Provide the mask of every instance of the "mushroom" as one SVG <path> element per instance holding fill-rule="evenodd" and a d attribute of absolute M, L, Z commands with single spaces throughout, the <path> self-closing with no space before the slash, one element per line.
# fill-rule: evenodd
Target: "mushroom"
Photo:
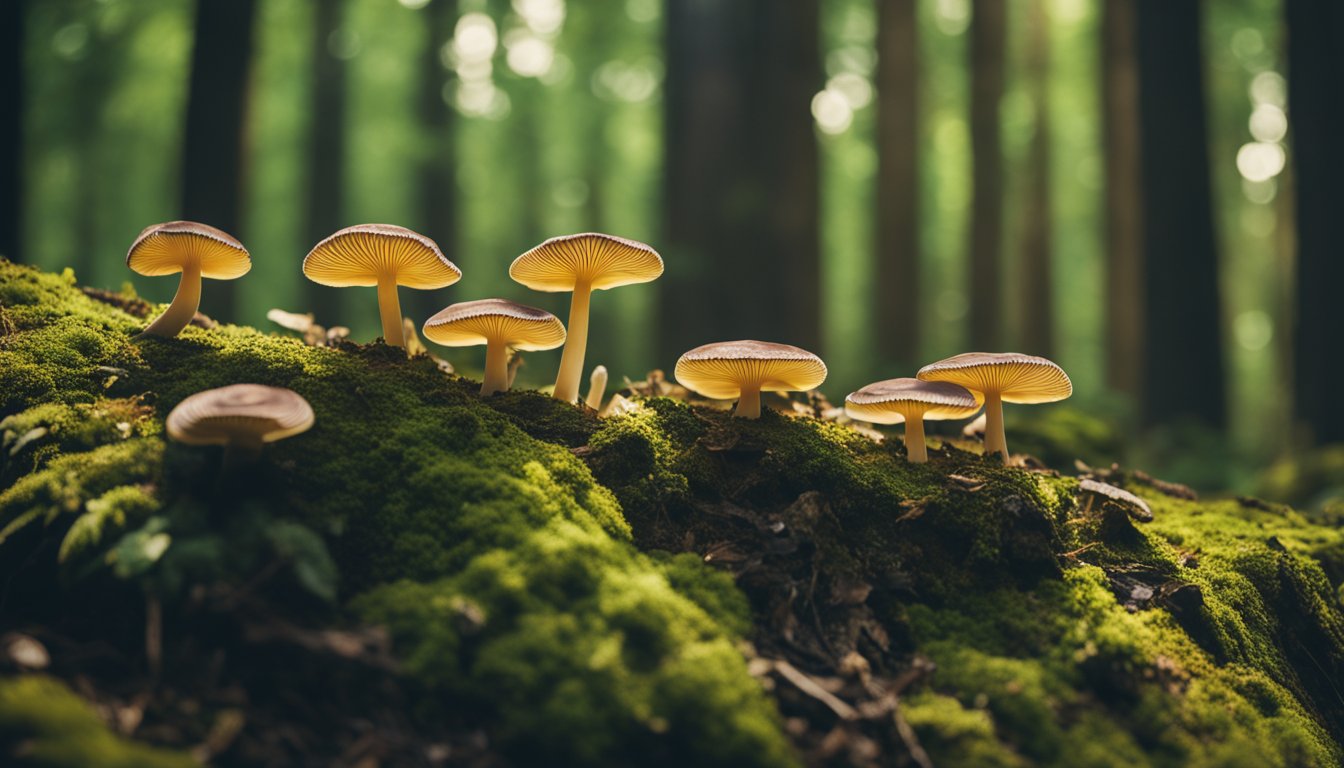
<path fill-rule="evenodd" d="M 214 227 L 192 221 L 173 221 L 154 225 L 143 229 L 127 253 L 127 266 L 140 275 L 157 276 L 181 273 L 178 289 L 168 309 L 148 326 L 141 334 L 172 338 L 190 323 L 199 308 L 202 278 L 221 279 L 235 279 L 247 273 L 251 265 L 249 252 L 237 239 Z"/>
<path fill-rule="evenodd" d="M 318 243 L 306 256 L 303 263 L 303 274 L 318 284 L 336 287 L 377 286 L 383 336 L 386 345 L 405 348 L 403 326 L 397 290 L 399 286 L 421 289 L 439 289 L 456 283 L 462 276 L 461 270 L 445 257 L 433 240 L 403 227 L 383 224 L 363 224 L 342 229 Z"/>
<path fill-rule="evenodd" d="M 508 273 L 512 279 L 531 289 L 548 292 L 572 291 L 567 341 L 563 352 L 554 390 L 554 398 L 573 403 L 577 401 L 586 350 L 590 293 L 594 291 L 654 280 L 664 272 L 662 258 L 650 246 L 636 241 L 599 233 L 583 233 L 550 239 L 522 254 L 512 264 Z"/>
<path fill-rule="evenodd" d="M 485 299 L 454 304 L 435 314 L 422 326 L 425 337 L 441 345 L 458 347 L 485 344 L 487 348 L 485 372 L 480 394 L 484 396 L 510 389 L 508 358 L 510 349 L 529 351 L 552 349 L 564 343 L 567 333 L 558 318 L 546 311 L 502 299 Z"/>
<path fill-rule="evenodd" d="M 607 369 L 602 365 L 597 365 L 590 376 L 590 387 L 585 402 L 588 407 L 600 411 L 609 377 Z"/>
<path fill-rule="evenodd" d="M 980 409 L 980 403 L 972 393 L 962 386 L 948 382 L 926 382 L 911 378 L 897 378 L 870 384 L 848 395 L 845 402 L 845 413 L 853 419 L 884 424 L 906 423 L 905 440 L 909 461 L 916 463 L 927 463 L 927 453 L 923 424 L 925 420 L 960 419 L 973 415 Z"/>
<path fill-rule="evenodd" d="M 1085 477 L 1079 484 L 1079 492 L 1087 496 L 1087 506 L 1089 510 L 1094 499 L 1101 498 L 1103 506 L 1112 505 L 1120 507 L 1131 517 L 1140 522 L 1151 522 L 1154 517 L 1151 509 L 1143 499 L 1119 487 Z"/>
<path fill-rule="evenodd" d="M 754 419 L 760 416 L 760 391 L 806 391 L 818 387 L 826 378 L 827 369 L 823 361 L 812 353 L 791 345 L 751 340 L 743 340 L 703 345 L 683 354 L 676 364 L 674 375 L 680 384 L 707 397 L 717 399 L 739 399 L 733 416 Z"/>
<path fill-rule="evenodd" d="M 308 402 L 298 394 L 288 389 L 255 384 L 237 384 L 196 393 L 184 399 L 169 413 L 165 426 L 169 437 L 178 442 L 190 445 L 222 445 L 226 446 L 225 465 L 229 464 L 233 456 L 238 454 L 253 460 L 265 445 L 308 430 L 314 424 L 314 413 Z"/>
<path fill-rule="evenodd" d="M 1070 397 L 1072 386 L 1068 376 L 1058 365 L 1044 358 L 1017 353 L 965 353 L 922 367 L 916 377 L 924 381 L 945 381 L 961 385 L 979 395 L 986 403 L 985 453 L 999 452 L 1006 464 L 1008 457 L 1002 410 L 1002 402 L 1033 404 L 1058 401 Z"/>

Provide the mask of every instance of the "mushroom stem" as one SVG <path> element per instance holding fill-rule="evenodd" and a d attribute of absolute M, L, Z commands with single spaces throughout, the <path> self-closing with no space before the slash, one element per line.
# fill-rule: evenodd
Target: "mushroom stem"
<path fill-rule="evenodd" d="M 395 276 L 388 274 L 379 278 L 378 287 L 378 297 L 384 341 L 387 345 L 404 348 L 403 324 L 400 309 L 397 284 Z"/>
<path fill-rule="evenodd" d="M 590 387 L 585 402 L 588 407 L 600 412 L 608 381 L 608 372 L 605 366 L 598 365 L 590 376 Z"/>
<path fill-rule="evenodd" d="M 152 335 L 170 338 L 175 336 L 188 325 L 198 310 L 201 292 L 201 268 L 198 260 L 192 259 L 183 269 L 177 291 L 168 309 L 147 327 L 140 335 Z"/>
<path fill-rule="evenodd" d="M 734 417 L 753 419 L 759 418 L 761 405 L 760 398 L 760 386 L 744 386 L 741 390 Z"/>
<path fill-rule="evenodd" d="M 480 392 L 481 396 L 487 396 L 500 391 L 507 391 L 510 387 L 507 344 L 502 339 L 490 339 L 487 343 L 484 378 Z"/>
<path fill-rule="evenodd" d="M 923 412 L 906 415 L 905 440 L 908 460 L 913 463 L 927 463 L 927 452 L 923 418 Z"/>
<path fill-rule="evenodd" d="M 566 340 L 555 384 L 553 396 L 557 399 L 572 403 L 577 402 L 586 349 L 591 285 L 585 282 L 575 285 L 573 293 Z"/>
<path fill-rule="evenodd" d="M 985 392 L 985 405 L 986 421 L 984 443 L 984 454 L 988 455 L 993 452 L 998 452 L 1006 464 L 1009 456 L 1006 444 L 1001 395 L 997 392 Z"/>

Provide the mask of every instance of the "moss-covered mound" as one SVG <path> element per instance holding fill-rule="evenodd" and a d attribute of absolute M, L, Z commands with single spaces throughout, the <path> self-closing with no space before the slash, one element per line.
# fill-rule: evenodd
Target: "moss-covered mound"
<path fill-rule="evenodd" d="M 478 399 L 475 386 L 381 345 L 318 348 L 241 327 L 189 328 L 178 340 L 136 339 L 144 306 L 80 292 L 73 280 L 0 263 L 0 634 L 19 632 L 50 649 L 49 674 L 75 682 L 117 731 L 219 764 L 638 764 L 1334 766 L 1344 760 L 1344 531 L 1254 500 L 1206 502 L 1139 473 L 1096 473 L 1146 499 L 1153 522 L 1049 470 L 1007 467 L 953 446 L 933 451 L 928 465 L 906 463 L 899 441 L 875 442 L 842 425 L 768 412 L 754 423 L 666 398 L 637 399 L 632 414 L 606 419 L 528 392 Z M 287 386 L 309 399 L 318 417 L 313 431 L 269 447 L 257 465 L 223 468 L 220 452 L 164 442 L 161 422 L 173 405 L 198 390 L 242 381 Z M 20 764 L 91 765 L 104 743 L 112 765 L 134 746 L 89 726 L 69 727 L 73 757 L 33 750 L 69 710 L 14 715 L 3 708 L 19 685 L 55 686 L 48 678 L 22 677 L 0 689 L 0 757 Z M 1066 467 L 1064 441 L 1052 433 L 1050 461 Z"/>

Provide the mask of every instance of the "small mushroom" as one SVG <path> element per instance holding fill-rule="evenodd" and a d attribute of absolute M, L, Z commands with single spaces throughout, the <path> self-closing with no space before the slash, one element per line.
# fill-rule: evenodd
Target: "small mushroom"
<path fill-rule="evenodd" d="M 1113 504 L 1122 508 L 1131 517 L 1140 522 L 1151 522 L 1154 516 L 1150 508 L 1143 499 L 1119 487 L 1085 477 L 1079 484 L 1079 492 L 1087 496 L 1089 508 L 1094 499 L 1100 498 L 1103 504 Z"/>
<path fill-rule="evenodd" d="M 845 413 L 853 419 L 884 424 L 906 423 L 905 440 L 909 461 L 916 463 L 927 463 L 927 452 L 923 424 L 925 420 L 960 419 L 974 415 L 980 409 L 980 404 L 972 393 L 964 387 L 947 382 L 926 382 L 911 378 L 897 378 L 870 384 L 848 395 L 845 402 Z"/>
<path fill-rule="evenodd" d="M 554 398 L 568 402 L 577 402 L 586 349 L 591 292 L 654 280 L 663 273 L 663 261 L 654 249 L 644 243 L 599 233 L 583 233 L 549 239 L 519 256 L 510 267 L 509 274 L 512 279 L 533 290 L 549 292 L 572 292 L 568 334 L 554 388 Z"/>
<path fill-rule="evenodd" d="M 585 404 L 591 409 L 600 411 L 604 399 L 609 375 L 604 365 L 597 365 L 590 376 L 590 385 Z"/>
<path fill-rule="evenodd" d="M 680 384 L 707 397 L 717 399 L 739 399 L 733 416 L 754 419 L 760 416 L 760 391 L 807 391 L 817 387 L 826 379 L 827 369 L 822 360 L 810 352 L 791 345 L 750 340 L 706 344 L 683 354 L 676 364 L 674 375 Z"/>
<path fill-rule="evenodd" d="M 510 388 L 508 359 L 510 349 L 527 351 L 553 349 L 565 342 L 566 332 L 558 318 L 546 311 L 502 299 L 484 299 L 451 305 L 430 318 L 423 327 L 425 337 L 444 346 L 471 346 L 485 344 L 487 348 L 485 374 L 480 393 L 483 397 Z"/>
<path fill-rule="evenodd" d="M 943 381 L 958 384 L 977 394 L 986 403 L 985 453 L 999 452 L 1006 463 L 1009 457 L 1004 430 L 1002 402 L 1030 404 L 1052 402 L 1068 398 L 1072 392 L 1071 380 L 1058 365 L 1044 358 L 1015 353 L 965 353 L 922 367 L 916 377 L 923 381 Z"/>
<path fill-rule="evenodd" d="M 420 289 L 436 289 L 449 286 L 461 279 L 462 271 L 445 257 L 433 240 L 403 227 L 383 224 L 363 224 L 342 229 L 317 244 L 303 260 L 303 274 L 315 282 L 332 287 L 377 286 L 384 342 L 391 346 L 405 347 L 398 293 L 398 286 Z"/>
<path fill-rule="evenodd" d="M 237 384 L 196 393 L 184 399 L 170 412 L 165 425 L 169 437 L 178 442 L 190 445 L 226 445 L 226 465 L 236 453 L 248 459 L 256 458 L 265 444 L 307 431 L 314 424 L 314 413 L 308 402 L 298 394 L 288 389 L 255 384 Z"/>
<path fill-rule="evenodd" d="M 199 308 L 202 278 L 221 279 L 235 279 L 247 273 L 251 268 L 250 254 L 237 239 L 214 227 L 192 221 L 173 221 L 146 227 L 131 245 L 127 255 L 127 266 L 140 275 L 157 276 L 181 273 L 179 287 L 168 309 L 148 326 L 141 334 L 172 338 L 190 323 Z"/>

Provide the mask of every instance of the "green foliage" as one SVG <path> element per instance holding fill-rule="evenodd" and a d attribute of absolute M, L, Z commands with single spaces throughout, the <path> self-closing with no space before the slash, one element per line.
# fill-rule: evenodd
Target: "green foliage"
<path fill-rule="evenodd" d="M 198 764 L 189 756 L 133 742 L 115 734 L 105 726 L 87 704 L 58 681 L 42 676 L 26 676 L 0 680 L 0 761 L 13 768 L 190 768 Z"/>

